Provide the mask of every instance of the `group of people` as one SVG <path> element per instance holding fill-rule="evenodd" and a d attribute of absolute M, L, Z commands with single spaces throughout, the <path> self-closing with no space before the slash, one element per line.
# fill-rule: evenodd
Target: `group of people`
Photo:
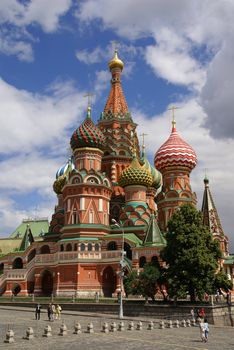
<path fill-rule="evenodd" d="M 209 325 L 206 317 L 204 308 L 202 308 L 196 310 L 197 318 L 196 317 L 197 322 L 199 325 L 201 338 L 202 342 L 206 342 L 208 341 L 209 329 Z M 191 315 L 193 319 L 195 317 L 195 313 L 193 308 L 191 311 Z"/>
<path fill-rule="evenodd" d="M 47 307 L 47 313 L 49 321 L 60 320 L 61 316 L 62 307 L 58 304 L 50 303 Z M 35 316 L 36 320 L 40 320 L 40 316 L 42 307 L 40 304 L 37 304 L 35 310 Z"/>

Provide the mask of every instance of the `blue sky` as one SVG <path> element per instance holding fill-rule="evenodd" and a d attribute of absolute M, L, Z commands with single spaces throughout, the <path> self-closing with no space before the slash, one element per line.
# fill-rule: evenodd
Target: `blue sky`
<path fill-rule="evenodd" d="M 168 109 L 172 104 L 181 108 L 176 112 L 177 129 L 182 137 L 197 150 L 198 164 L 191 176 L 192 189 L 197 193 L 199 208 L 201 204 L 205 168 L 210 181 L 210 185 L 223 227 L 230 239 L 234 251 L 234 231 L 232 222 L 234 187 L 233 183 L 234 159 L 232 151 L 234 147 L 234 127 L 233 110 L 234 72 L 233 68 L 234 50 L 234 25 L 232 17 L 234 3 L 226 0 L 198 0 L 192 3 L 185 0 L 142 0 L 88 0 L 84 1 L 70 0 L 0 0 L 0 116 L 1 120 L 0 139 L 0 236 L 7 236 L 24 218 L 36 216 L 51 216 L 56 200 L 52 187 L 57 169 L 65 162 L 68 155 L 69 140 L 73 131 L 84 118 L 88 100 L 83 96 L 89 91 L 95 94 L 92 100 L 92 114 L 95 122 L 103 110 L 110 87 L 110 75 L 107 62 L 113 57 L 113 41 L 117 42 L 119 55 L 125 64 L 122 81 L 125 94 L 134 121 L 138 123 L 138 133 L 147 132 L 146 145 L 150 160 L 169 135 L 171 126 L 171 115 Z"/>

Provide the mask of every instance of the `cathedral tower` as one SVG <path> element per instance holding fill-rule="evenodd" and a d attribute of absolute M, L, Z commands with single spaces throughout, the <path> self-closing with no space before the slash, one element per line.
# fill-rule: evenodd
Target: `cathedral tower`
<path fill-rule="evenodd" d="M 156 196 L 156 201 L 158 208 L 158 219 L 161 230 L 166 231 L 167 223 L 174 211 L 182 204 L 189 203 L 196 205 L 196 195 L 192 191 L 190 183 L 190 173 L 197 163 L 197 157 L 195 152 L 192 147 L 181 138 L 176 130 L 174 118 L 173 118 L 171 134 L 166 142 L 158 150 L 155 155 L 155 167 L 162 173 L 163 181 L 162 191 Z"/>

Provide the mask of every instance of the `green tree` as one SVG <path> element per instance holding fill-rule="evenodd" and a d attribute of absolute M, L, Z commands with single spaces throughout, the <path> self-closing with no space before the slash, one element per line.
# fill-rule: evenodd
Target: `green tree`
<path fill-rule="evenodd" d="M 214 288 L 213 292 L 220 290 L 218 291 L 224 290 L 226 293 L 233 288 L 233 284 L 231 280 L 227 278 L 229 277 L 227 275 L 222 269 L 215 275 L 214 284 Z"/>
<path fill-rule="evenodd" d="M 214 240 L 207 227 L 203 225 L 202 219 L 202 215 L 193 205 L 187 204 L 180 207 L 172 216 L 168 223 L 168 231 L 166 235 L 167 245 L 161 253 L 162 259 L 166 262 L 167 267 L 168 290 L 170 297 L 176 298 L 185 296 L 189 293 L 191 301 L 195 301 L 197 296 L 201 300 L 205 292 L 211 294 L 214 288 L 215 276 L 218 269 L 218 264 L 219 260 L 222 256 L 218 242 Z"/>
<path fill-rule="evenodd" d="M 135 272 L 130 273 L 129 275 L 125 277 L 124 282 L 125 293 L 128 295 L 130 294 L 135 295 L 142 295 L 145 297 L 150 297 L 154 302 L 155 298 L 155 295 L 159 287 L 159 281 L 161 276 L 160 269 L 155 264 L 149 263 L 150 264 L 145 264 L 143 271 L 142 271 L 138 274 Z"/>

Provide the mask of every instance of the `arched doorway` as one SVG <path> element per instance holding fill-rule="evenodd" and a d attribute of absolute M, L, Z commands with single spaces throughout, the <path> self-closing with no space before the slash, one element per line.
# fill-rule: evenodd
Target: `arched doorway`
<path fill-rule="evenodd" d="M 146 263 L 146 257 L 145 256 L 141 256 L 139 260 L 139 267 L 142 268 L 143 268 Z"/>
<path fill-rule="evenodd" d="M 114 293 L 116 286 L 116 276 L 114 271 L 112 267 L 110 265 L 103 270 L 102 280 L 102 284 L 103 294 L 105 297 L 112 297 L 113 292 Z"/>
<path fill-rule="evenodd" d="M 20 293 L 21 289 L 20 285 L 19 284 L 15 284 L 12 290 L 12 294 L 16 296 L 16 295 Z"/>
<path fill-rule="evenodd" d="M 52 294 L 53 290 L 53 274 L 49 271 L 47 270 L 43 272 L 42 277 L 41 286 L 42 294 L 45 296 L 50 296 Z"/>

